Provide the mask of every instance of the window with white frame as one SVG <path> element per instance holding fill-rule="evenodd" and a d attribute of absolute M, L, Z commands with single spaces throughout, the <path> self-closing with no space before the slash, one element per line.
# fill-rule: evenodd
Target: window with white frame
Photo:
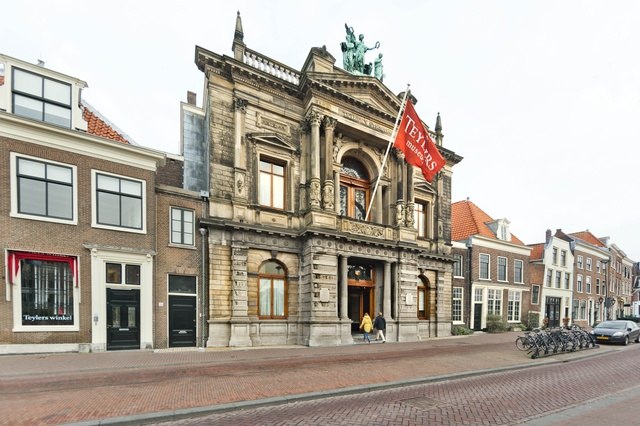
<path fill-rule="evenodd" d="M 564 288 L 568 290 L 569 288 L 570 290 L 571 274 L 567 272 L 565 272 L 564 276 L 565 280 L 564 284 Z"/>
<path fill-rule="evenodd" d="M 548 287 L 552 287 L 553 285 L 552 280 L 553 274 L 553 270 L 551 269 L 547 269 L 546 286 Z"/>
<path fill-rule="evenodd" d="M 576 291 L 582 293 L 583 291 L 583 278 L 582 274 L 577 274 L 576 279 Z"/>
<path fill-rule="evenodd" d="M 587 318 L 587 308 L 586 310 L 587 305 L 586 300 L 581 300 L 580 303 L 580 308 L 579 319 L 584 320 L 588 319 Z"/>
<path fill-rule="evenodd" d="M 592 285 L 591 276 L 586 276 L 586 293 L 590 294 L 592 291 Z"/>
<path fill-rule="evenodd" d="M 261 158 L 259 164 L 260 175 L 259 176 L 259 192 L 258 196 L 260 205 L 279 209 L 284 209 L 285 203 L 285 167 L 284 163 L 266 158 Z"/>
<path fill-rule="evenodd" d="M 482 279 L 486 279 L 486 280 L 490 279 L 490 273 L 489 268 L 490 256 L 487 254 L 482 254 L 482 252 L 479 256 L 479 278 Z"/>
<path fill-rule="evenodd" d="M 97 225 L 122 228 L 134 230 L 143 230 L 144 220 L 144 195 L 145 182 L 141 181 L 103 173 L 95 172 L 95 191 L 96 201 L 95 216 Z"/>
<path fill-rule="evenodd" d="M 601 294 L 601 288 L 600 279 L 598 278 L 596 278 L 596 294 Z"/>
<path fill-rule="evenodd" d="M 514 322 L 520 322 L 521 313 L 521 291 L 508 291 L 508 306 L 507 321 Z"/>
<path fill-rule="evenodd" d="M 592 259 L 588 257 L 586 259 L 586 269 L 589 271 L 593 270 L 592 269 Z"/>
<path fill-rule="evenodd" d="M 601 264 L 600 260 L 596 260 L 596 269 L 597 273 L 600 273 L 601 269 Z"/>
<path fill-rule="evenodd" d="M 487 315 L 501 315 L 501 311 L 502 291 L 501 289 L 488 289 L 487 298 Z"/>
<path fill-rule="evenodd" d="M 507 281 L 507 259 L 506 257 L 498 256 L 497 259 L 497 277 L 498 281 Z"/>
<path fill-rule="evenodd" d="M 561 284 L 562 272 L 560 271 L 556 271 L 555 286 L 555 288 L 561 288 Z"/>
<path fill-rule="evenodd" d="M 137 264 L 128 264 L 108 262 L 105 266 L 105 280 L 107 284 L 134 285 L 139 286 L 141 282 L 141 265 Z"/>
<path fill-rule="evenodd" d="M 579 300 L 575 299 L 573 300 L 572 311 L 572 317 L 576 320 L 578 319 L 579 309 Z"/>
<path fill-rule="evenodd" d="M 576 260 L 576 264 L 578 269 L 583 269 L 583 257 L 582 255 L 578 255 Z"/>
<path fill-rule="evenodd" d="M 514 282 L 517 283 L 523 283 L 523 266 L 524 264 L 522 260 L 520 260 L 516 259 L 515 261 L 514 259 Z"/>
<path fill-rule="evenodd" d="M 561 250 L 561 266 L 566 266 L 566 262 L 567 252 L 566 250 Z"/>
<path fill-rule="evenodd" d="M 557 259 L 558 251 L 557 247 L 553 247 L 552 252 L 552 262 L 555 266 L 557 263 Z"/>
<path fill-rule="evenodd" d="M 452 321 L 457 322 L 462 322 L 463 320 L 462 314 L 463 298 L 463 287 L 453 287 L 452 292 Z"/>
<path fill-rule="evenodd" d="M 474 295 L 474 302 L 478 302 L 479 303 L 483 301 L 483 289 L 481 288 L 475 288 Z"/>
<path fill-rule="evenodd" d="M 13 102 L 13 113 L 20 116 L 69 128 L 71 127 L 71 85 L 21 69 L 13 67 L 13 86 L 12 90 Z"/>
<path fill-rule="evenodd" d="M 194 245 L 194 230 L 195 228 L 194 211 L 175 207 L 171 207 L 171 243 L 174 244 L 192 246 Z"/>
<path fill-rule="evenodd" d="M 11 185 L 13 189 L 12 197 L 14 201 L 12 209 L 16 215 L 20 216 L 24 215 L 51 221 L 76 222 L 76 209 L 77 211 L 75 196 L 77 186 L 76 181 L 77 168 L 70 165 L 48 161 L 32 157 L 19 156 L 12 153 L 12 168 L 16 167 L 11 179 L 15 176 L 15 185 Z"/>
<path fill-rule="evenodd" d="M 454 277 L 463 277 L 463 266 L 462 268 L 463 262 L 463 256 L 460 254 L 454 254 L 454 260 L 453 271 Z"/>

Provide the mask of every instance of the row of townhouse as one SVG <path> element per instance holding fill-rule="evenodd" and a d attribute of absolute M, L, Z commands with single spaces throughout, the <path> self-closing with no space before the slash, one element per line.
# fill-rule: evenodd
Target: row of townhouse
<path fill-rule="evenodd" d="M 0 270 L 5 283 L 0 292 L 0 354 L 48 351 L 89 351 L 195 345 L 197 312 L 196 303 L 204 253 L 201 249 L 202 236 L 194 230 L 205 205 L 199 192 L 183 189 L 183 158 L 139 146 L 85 101 L 80 94 L 88 85 L 79 79 L 5 55 L 0 55 L 0 244 L 2 251 Z"/>
<path fill-rule="evenodd" d="M 463 158 L 444 147 L 440 115 L 433 131 L 425 126 L 447 163 L 431 183 L 405 161 L 402 151 L 387 149 L 405 93 L 392 93 L 377 77 L 343 71 L 325 47 L 312 47 L 300 71 L 246 47 L 241 19 L 237 14 L 231 57 L 196 47 L 195 64 L 205 77 L 203 107 L 197 107 L 194 93 L 181 106 L 181 156 L 175 156 L 139 146 L 82 100 L 83 81 L 18 59 L 0 55 L 0 190 L 7 195 L 0 198 L 0 268 L 6 281 L 0 293 L 0 352 L 85 351 L 186 346 L 215 347 L 275 345 L 353 345 L 362 316 L 382 312 L 387 320 L 388 341 L 412 341 L 451 334 L 452 320 L 451 193 L 453 169 Z"/>
<path fill-rule="evenodd" d="M 632 261 L 620 248 L 610 242 L 608 237 L 598 238 L 588 230 L 572 233 L 546 231 L 544 242 L 527 245 L 510 232 L 510 222 L 505 219 L 494 219 L 468 199 L 452 203 L 452 252 L 456 261 L 454 266 L 452 322 L 478 330 L 486 329 L 488 315 L 497 315 L 513 327 L 522 324 L 555 327 L 572 324 L 588 327 L 599 321 L 627 316 L 640 316 L 637 293 L 640 288 L 637 271 L 637 262 Z"/>

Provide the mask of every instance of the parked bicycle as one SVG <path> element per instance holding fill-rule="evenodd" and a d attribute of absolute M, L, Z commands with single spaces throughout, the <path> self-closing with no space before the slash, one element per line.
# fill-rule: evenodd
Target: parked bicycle
<path fill-rule="evenodd" d="M 573 326 L 562 328 L 542 329 L 538 328 L 525 332 L 524 336 L 520 336 L 514 341 L 518 350 L 525 351 L 530 354 L 532 359 L 545 355 L 576 351 L 585 349 L 599 347 L 592 335 L 578 326 L 572 325 Z"/>

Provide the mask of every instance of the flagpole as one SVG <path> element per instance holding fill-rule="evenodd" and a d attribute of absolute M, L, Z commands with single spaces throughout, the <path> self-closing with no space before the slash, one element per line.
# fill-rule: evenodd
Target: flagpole
<path fill-rule="evenodd" d="M 378 175 L 373 191 L 371 195 L 369 205 L 367 209 L 365 217 L 365 221 L 367 221 L 379 183 L 381 175 L 382 175 L 390 149 L 394 141 L 397 130 L 398 125 L 402 114 L 409 91 L 410 84 L 407 85 L 401 104 L 394 126 L 380 169 Z"/>

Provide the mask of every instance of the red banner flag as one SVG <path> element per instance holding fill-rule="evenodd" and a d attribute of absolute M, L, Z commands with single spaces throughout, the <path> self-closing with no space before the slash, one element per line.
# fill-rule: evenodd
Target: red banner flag
<path fill-rule="evenodd" d="M 446 162 L 438 150 L 436 145 L 425 130 L 411 102 L 407 101 L 403 115 L 393 147 L 399 148 L 405 155 L 405 160 L 412 165 L 420 168 L 424 177 L 428 182 L 432 182 L 435 175 L 446 163 Z"/>

